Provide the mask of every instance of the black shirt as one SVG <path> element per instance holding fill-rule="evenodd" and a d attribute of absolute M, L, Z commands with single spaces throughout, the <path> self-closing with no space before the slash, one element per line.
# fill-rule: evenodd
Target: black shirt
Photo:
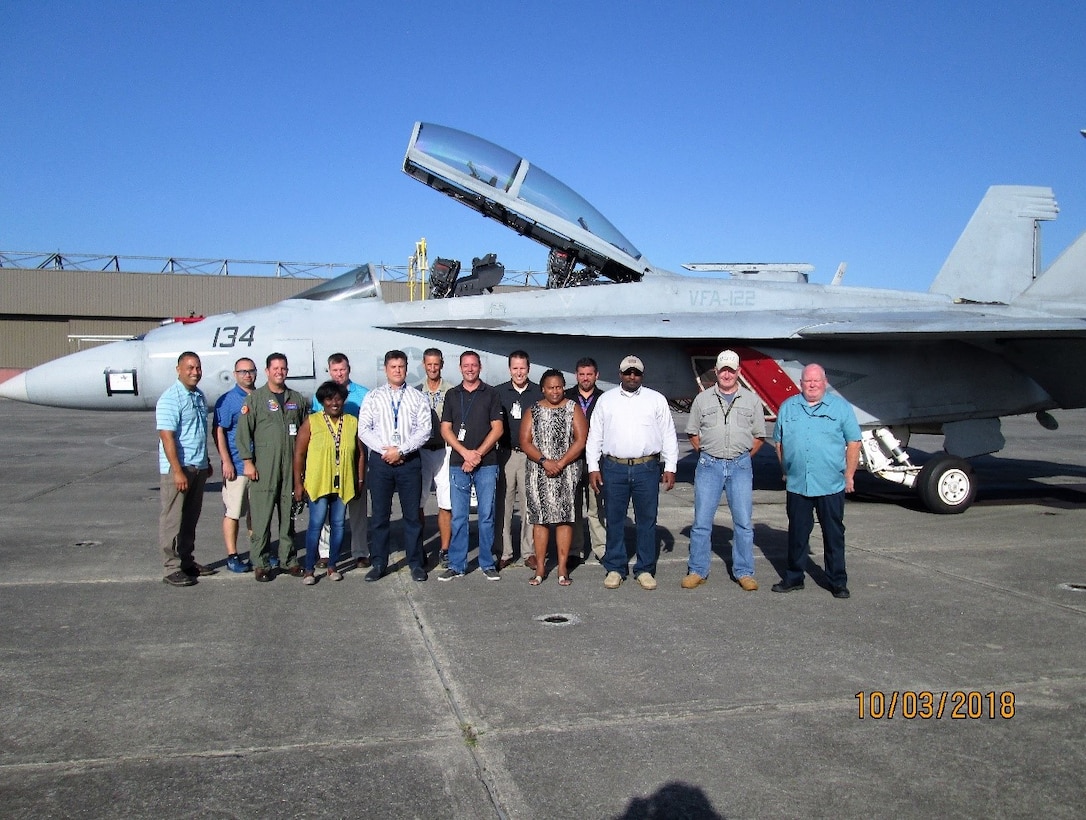
<path fill-rule="evenodd" d="M 522 392 L 518 392 L 511 380 L 500 385 L 495 388 L 500 398 L 504 429 L 499 444 L 502 449 L 519 449 L 519 439 L 521 419 L 528 409 L 543 398 L 541 387 L 529 381 Z"/>
<path fill-rule="evenodd" d="M 578 386 L 574 385 L 573 387 L 567 389 L 564 394 L 566 398 L 575 401 L 584 413 L 589 424 L 598 399 L 605 392 L 598 387 L 594 385 L 592 394 L 586 407 L 585 401 L 582 397 Z M 581 452 L 580 461 L 586 462 L 586 452 Z"/>
<path fill-rule="evenodd" d="M 441 421 L 451 423 L 453 435 L 458 438 L 462 427 L 466 430 L 461 442 L 470 450 L 477 449 L 491 433 L 491 421 L 502 420 L 502 410 L 497 391 L 482 381 L 474 391 L 465 391 L 460 384 L 448 390 L 445 397 Z M 492 449 L 483 456 L 480 466 L 496 466 L 498 462 L 496 450 Z M 450 458 L 450 465 L 463 465 L 465 459 L 453 448 Z"/>

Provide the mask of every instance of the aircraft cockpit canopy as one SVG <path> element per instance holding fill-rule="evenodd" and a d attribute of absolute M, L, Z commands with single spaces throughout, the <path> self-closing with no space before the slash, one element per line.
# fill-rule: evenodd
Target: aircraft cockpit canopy
<path fill-rule="evenodd" d="M 559 259 L 564 268 L 550 277 L 549 287 L 594 284 L 600 276 L 616 282 L 639 281 L 650 267 L 638 250 L 606 217 L 568 186 L 516 154 L 472 134 L 432 123 L 417 123 L 404 161 L 404 171 L 427 185 L 547 246 L 552 252 L 551 266 Z"/>
<path fill-rule="evenodd" d="M 292 297 L 296 299 L 305 299 L 317 301 L 339 301 L 349 299 L 356 299 L 377 298 L 378 292 L 374 272 L 371 264 L 365 264 L 332 279 L 324 281 L 319 284 Z"/>

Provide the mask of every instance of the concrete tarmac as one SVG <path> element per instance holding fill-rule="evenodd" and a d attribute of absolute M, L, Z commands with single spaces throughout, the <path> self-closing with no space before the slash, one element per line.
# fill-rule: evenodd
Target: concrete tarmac
<path fill-rule="evenodd" d="M 266 585 L 224 570 L 218 476 L 208 484 L 196 558 L 221 570 L 188 589 L 164 586 L 157 543 L 158 476 L 153 414 L 74 412 L 0 401 L 0 619 L 0 814 L 6 817 L 723 818 L 742 817 L 1082 817 L 1086 798 L 1086 468 L 1086 412 L 1057 413 L 1062 429 L 1047 433 L 1031 417 L 1005 421 L 1006 451 L 977 460 L 980 500 L 963 516 L 928 515 L 910 494 L 864 475 L 846 513 L 851 600 L 835 600 L 812 573 L 802 593 L 771 594 L 784 560 L 786 525 L 779 469 L 768 447 L 756 460 L 756 593 L 744 593 L 727 576 L 731 531 L 726 505 L 717 514 L 710 581 L 694 591 L 682 590 L 692 512 L 692 457 L 682 460 L 679 485 L 661 498 L 659 589 L 645 592 L 631 579 L 614 591 L 603 589 L 600 566 L 579 566 L 568 589 L 557 586 L 555 574 L 533 589 L 526 568 L 508 568 L 496 584 L 475 571 L 451 583 L 413 583 L 402 568 L 372 585 L 357 570 L 310 588 L 285 575 Z M 812 565 L 821 564 L 821 541 L 816 528 Z M 429 516 L 428 546 L 437 549 Z"/>

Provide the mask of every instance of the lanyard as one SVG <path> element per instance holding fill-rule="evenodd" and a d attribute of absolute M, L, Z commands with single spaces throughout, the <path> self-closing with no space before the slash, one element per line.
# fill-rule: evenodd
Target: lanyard
<path fill-rule="evenodd" d="M 398 432 L 398 415 L 406 390 L 406 384 L 400 388 L 399 401 L 396 401 L 394 397 L 390 397 L 393 414 L 393 432 L 394 434 Z"/>
<path fill-rule="evenodd" d="M 467 408 L 464 407 L 464 394 L 470 392 L 462 389 L 460 395 L 461 417 L 461 428 L 466 428 L 467 419 L 473 402 L 479 390 L 479 387 L 474 391 L 470 391 L 471 399 L 468 403 Z"/>
<path fill-rule="evenodd" d="M 595 395 L 593 394 L 586 399 L 578 393 L 577 397 L 581 410 L 586 416 L 595 399 Z"/>
<path fill-rule="evenodd" d="M 723 401 L 720 396 L 720 392 L 716 392 L 715 395 L 721 410 L 724 414 L 724 425 L 727 425 L 731 410 L 733 409 L 735 402 L 738 398 L 738 394 L 736 394 L 728 405 L 727 409 L 725 410 Z"/>
<path fill-rule="evenodd" d="M 341 439 L 343 420 L 342 415 L 338 420 L 337 426 L 334 431 L 326 412 L 322 414 L 326 425 L 334 443 L 334 452 L 335 464 L 337 476 L 339 471 L 341 456 Z"/>

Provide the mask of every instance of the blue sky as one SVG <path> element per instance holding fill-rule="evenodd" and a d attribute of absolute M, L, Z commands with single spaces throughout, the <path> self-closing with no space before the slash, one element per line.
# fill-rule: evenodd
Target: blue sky
<path fill-rule="evenodd" d="M 69 2 L 6 0 L 0 7 L 0 113 L 0 250 L 404 264 L 421 236 L 432 254 L 465 260 L 494 250 L 509 269 L 542 269 L 546 252 L 402 174 L 403 155 L 415 120 L 433 121 L 478 134 L 528 158 L 584 195 L 659 266 L 674 270 L 689 261 L 797 261 L 816 265 L 812 280 L 824 282 L 847 260 L 846 284 L 925 289 L 991 183 L 1053 186 L 1062 216 L 1043 230 L 1046 263 L 1086 228 L 1086 17 L 1086 7 L 1072 2 L 736 3 L 705 0 L 618 3 L 587 0 L 358 3 Z"/>

